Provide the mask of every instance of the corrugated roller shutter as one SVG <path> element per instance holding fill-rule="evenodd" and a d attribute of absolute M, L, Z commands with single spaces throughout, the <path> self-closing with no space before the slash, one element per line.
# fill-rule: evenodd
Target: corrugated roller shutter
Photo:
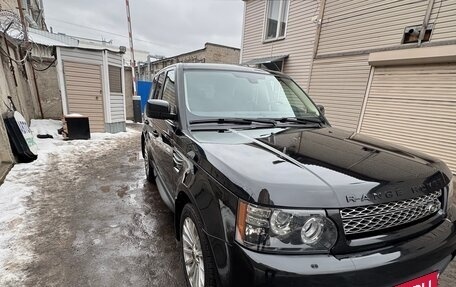
<path fill-rule="evenodd" d="M 102 84 L 101 75 L 101 69 L 100 65 L 64 61 L 63 65 L 64 67 L 65 84 L 68 108 L 69 113 L 75 113 L 90 117 L 89 118 L 91 132 L 105 132 L 105 126 L 103 104 Z"/>
<path fill-rule="evenodd" d="M 313 66 L 311 78 L 310 95 L 316 103 L 324 105 L 326 109 L 326 116 L 332 125 L 350 130 L 356 130 L 369 76 L 370 67 L 367 62 L 367 56 L 362 56 L 346 57 L 341 57 L 315 60 Z"/>
<path fill-rule="evenodd" d="M 426 152 L 445 161 L 454 172 L 456 172 L 456 64 L 420 65 L 396 67 L 376 67 L 361 128 L 361 132 Z"/>

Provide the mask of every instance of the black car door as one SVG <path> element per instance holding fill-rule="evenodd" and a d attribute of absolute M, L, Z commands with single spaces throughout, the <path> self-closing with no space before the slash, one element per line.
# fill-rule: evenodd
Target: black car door
<path fill-rule="evenodd" d="M 158 147 L 160 144 L 161 139 L 157 127 L 158 120 L 147 117 L 146 113 L 143 114 L 145 118 L 144 123 L 147 131 L 145 135 L 146 139 L 146 148 L 148 148 L 152 159 L 154 163 L 154 167 L 156 171 L 160 173 L 160 169 L 159 164 L 162 160 L 162 155 Z M 158 99 L 161 97 L 161 93 L 163 86 L 165 76 L 165 72 L 162 72 L 154 77 L 153 84 L 153 88 L 150 95 L 149 99 Z"/>
<path fill-rule="evenodd" d="M 168 192 L 170 193 L 173 198 L 176 186 L 176 170 L 174 169 L 173 158 L 174 142 L 175 132 L 177 125 L 176 121 L 170 120 L 152 119 L 152 125 L 154 128 L 155 142 L 156 164 L 158 167 L 159 174 L 165 185 Z M 173 69 L 167 71 L 164 80 L 163 87 L 157 97 L 170 103 L 171 113 L 177 114 L 176 105 L 175 78 L 175 71 Z"/>

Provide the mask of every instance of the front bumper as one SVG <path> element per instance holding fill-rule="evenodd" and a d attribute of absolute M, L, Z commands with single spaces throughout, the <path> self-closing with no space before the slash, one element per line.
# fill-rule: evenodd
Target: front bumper
<path fill-rule="evenodd" d="M 237 244 L 233 245 L 233 282 L 232 286 L 362 286 L 394 286 L 435 271 L 442 272 L 453 258 L 456 248 L 456 236 L 455 225 L 446 219 L 438 226 L 429 232 L 421 236 L 395 245 L 372 251 L 340 256 L 326 255 L 283 255 L 259 253 L 247 249 Z"/>

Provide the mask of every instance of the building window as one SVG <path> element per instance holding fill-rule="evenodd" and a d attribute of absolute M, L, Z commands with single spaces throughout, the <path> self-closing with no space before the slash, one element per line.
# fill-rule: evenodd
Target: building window
<path fill-rule="evenodd" d="M 113 93 L 122 93 L 122 84 L 121 71 L 121 67 L 119 67 L 110 65 L 108 66 L 109 80 L 109 84 L 110 92 Z"/>
<path fill-rule="evenodd" d="M 271 40 L 275 40 L 280 39 L 285 37 L 285 32 L 286 30 L 289 6 L 289 0 L 267 0 L 267 8 L 265 28 L 265 41 Z"/>

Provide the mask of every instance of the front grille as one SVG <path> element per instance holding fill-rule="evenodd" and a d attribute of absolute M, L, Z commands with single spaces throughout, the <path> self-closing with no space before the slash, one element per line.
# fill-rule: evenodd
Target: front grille
<path fill-rule="evenodd" d="M 436 213 L 440 210 L 442 205 L 439 199 L 443 193 L 440 191 L 436 191 L 426 195 L 407 200 L 391 202 L 383 204 L 363 206 L 341 209 L 340 214 L 342 219 L 344 230 L 346 235 L 352 235 L 369 232 L 373 232 L 413 222 Z"/>

